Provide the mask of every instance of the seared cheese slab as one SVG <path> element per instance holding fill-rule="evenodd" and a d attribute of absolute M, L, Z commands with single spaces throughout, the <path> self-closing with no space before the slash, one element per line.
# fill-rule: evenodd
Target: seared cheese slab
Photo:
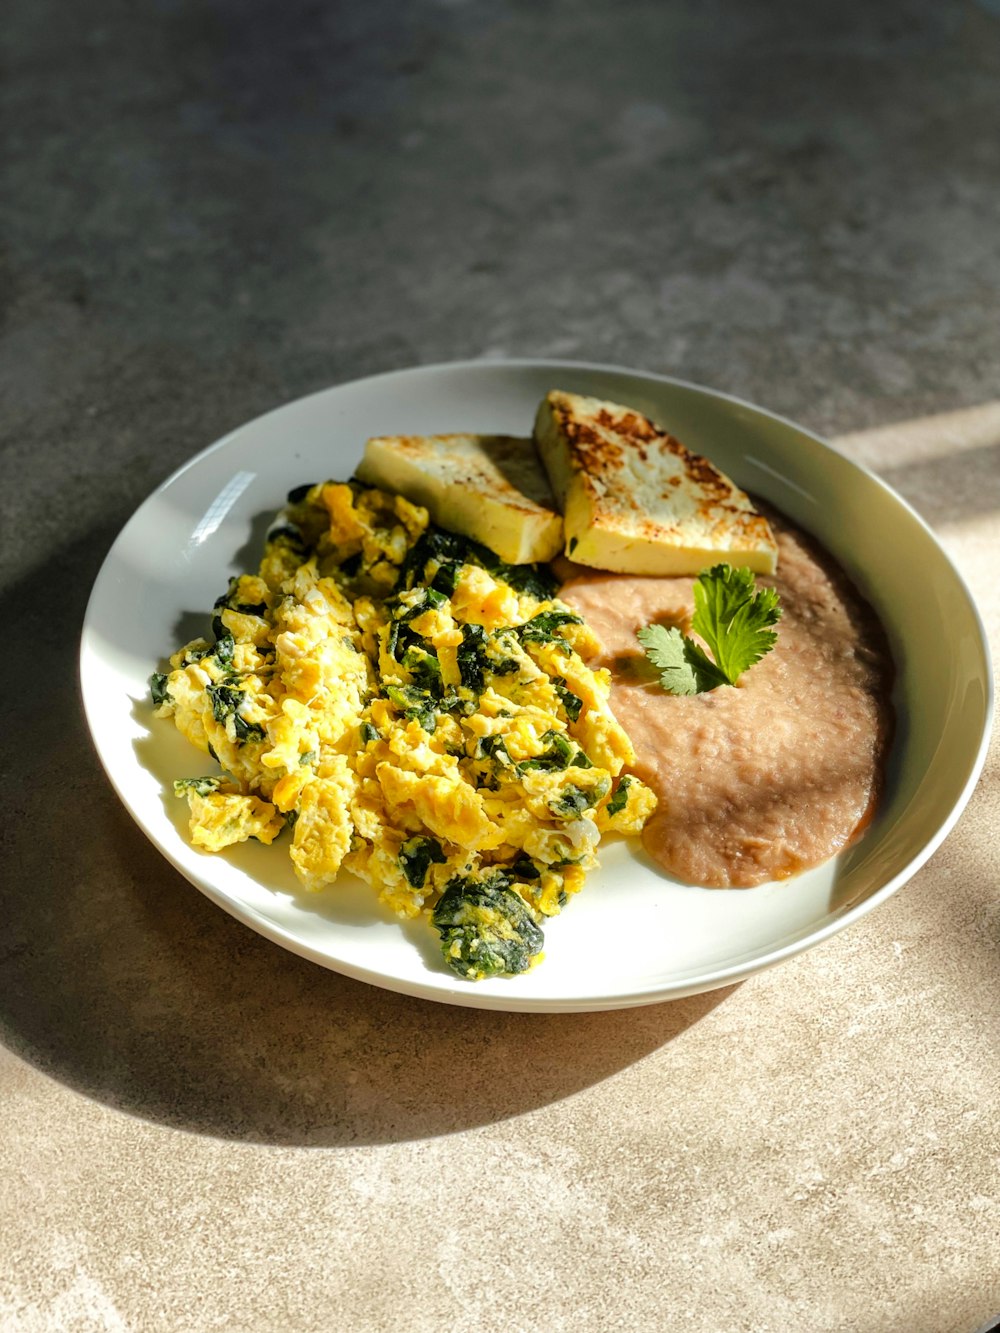
<path fill-rule="evenodd" d="M 540 403 L 535 424 L 535 439 L 563 516 L 567 555 L 577 562 L 612 571 L 661 576 L 693 575 L 719 561 L 747 567 L 758 573 L 773 573 L 777 562 L 777 545 L 767 520 L 756 512 L 748 496 L 710 462 L 688 451 L 678 440 L 632 408 L 555 390 Z"/>
<path fill-rule="evenodd" d="M 361 482 L 395 492 L 426 508 L 435 524 L 483 543 L 509 564 L 550 561 L 563 547 L 563 522 L 555 506 L 547 476 L 530 439 L 499 435 L 450 434 L 446 435 L 377 437 L 369 440 L 356 475 Z"/>

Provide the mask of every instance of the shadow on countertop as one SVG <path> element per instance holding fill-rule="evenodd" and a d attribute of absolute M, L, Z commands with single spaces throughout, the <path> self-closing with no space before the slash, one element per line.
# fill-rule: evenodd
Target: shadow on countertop
<path fill-rule="evenodd" d="M 329 1146 L 397 1141 L 446 1134 L 508 1118 L 563 1099 L 614 1074 L 661 1047 L 709 1013 L 730 992 L 726 990 L 648 1007 L 590 1014 L 533 1015 L 458 1008 L 414 999 L 354 981 L 299 958 L 256 935 L 207 901 L 160 856 L 120 806 L 92 748 L 76 687 L 78 636 L 87 592 L 113 533 L 99 532 L 52 560 L 4 596 L 0 609 L 45 663 L 21 678 L 6 740 L 11 744 L 12 789 L 4 829 L 3 935 L 0 941 L 0 1038 L 17 1055 L 67 1086 L 127 1113 L 190 1132 L 272 1144 Z M 60 587 L 58 608 L 38 591 Z"/>

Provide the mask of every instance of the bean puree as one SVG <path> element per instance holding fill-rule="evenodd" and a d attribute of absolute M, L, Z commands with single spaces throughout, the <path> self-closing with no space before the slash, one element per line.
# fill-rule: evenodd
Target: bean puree
<path fill-rule="evenodd" d="M 611 702 L 616 716 L 630 734 L 637 754 L 636 774 L 655 791 L 660 805 L 643 832 L 644 847 L 670 874 L 686 882 L 715 887 L 747 887 L 796 874 L 847 847 L 862 834 L 877 801 L 892 713 L 889 697 L 893 669 L 884 635 L 874 614 L 830 556 L 786 519 L 767 511 L 779 545 L 778 573 L 757 581 L 777 588 L 783 608 L 775 648 L 731 687 L 726 686 L 692 697 L 672 697 L 659 686 L 657 674 L 646 662 L 634 634 L 649 623 L 676 624 L 689 633 L 693 579 L 623 576 L 576 566 L 559 594 L 582 614 L 602 642 L 602 656 L 592 664 L 609 667 L 614 680 Z"/>

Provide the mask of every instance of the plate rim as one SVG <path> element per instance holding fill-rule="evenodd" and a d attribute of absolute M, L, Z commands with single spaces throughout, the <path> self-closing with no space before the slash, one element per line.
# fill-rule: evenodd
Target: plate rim
<path fill-rule="evenodd" d="M 612 363 L 560 358 L 472 358 L 413 365 L 338 381 L 281 403 L 241 423 L 190 456 L 153 487 L 124 522 L 108 548 L 91 588 L 82 622 L 78 660 L 78 687 L 92 746 L 117 797 L 153 846 L 187 881 L 234 918 L 276 944 L 327 969 L 380 988 L 437 1003 L 512 1012 L 593 1012 L 659 1003 L 732 985 L 824 943 L 891 897 L 926 864 L 958 823 L 982 774 L 991 740 L 995 705 L 995 678 L 988 636 L 979 608 L 959 567 L 924 517 L 872 468 L 849 457 L 829 439 L 789 417 L 727 391 L 663 373 Z M 961 790 L 931 838 L 889 881 L 827 922 L 760 957 L 702 973 L 696 980 L 639 987 L 630 991 L 564 998 L 483 992 L 473 985 L 452 984 L 444 973 L 436 983 L 413 981 L 330 956 L 205 880 L 197 878 L 153 835 L 115 775 L 100 739 L 100 728 L 88 687 L 90 660 L 100 657 L 91 647 L 94 613 L 111 562 L 125 532 L 149 503 L 210 455 L 222 450 L 244 431 L 290 409 L 349 387 L 374 388 L 379 382 L 474 371 L 535 371 L 543 369 L 624 376 L 683 389 L 751 411 L 804 435 L 876 484 L 928 537 L 959 588 L 971 614 L 983 667 L 984 704 L 982 730 Z"/>

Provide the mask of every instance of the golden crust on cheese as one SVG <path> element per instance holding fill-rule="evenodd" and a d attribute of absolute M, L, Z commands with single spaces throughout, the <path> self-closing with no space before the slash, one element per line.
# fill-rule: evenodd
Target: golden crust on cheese
<path fill-rule="evenodd" d="M 722 559 L 764 574 L 775 571 L 778 549 L 768 521 L 756 512 L 749 498 L 722 472 L 633 408 L 554 390 L 540 403 L 534 436 L 557 498 L 563 509 L 567 555 L 578 562 L 615 571 L 654 575 L 692 575 Z"/>
<path fill-rule="evenodd" d="M 509 564 L 548 562 L 563 546 L 563 522 L 556 509 L 548 479 L 530 439 L 500 435 L 449 434 L 432 436 L 394 436 L 370 438 L 356 475 L 361 482 L 397 492 L 427 509 L 434 523 L 483 543 Z"/>

